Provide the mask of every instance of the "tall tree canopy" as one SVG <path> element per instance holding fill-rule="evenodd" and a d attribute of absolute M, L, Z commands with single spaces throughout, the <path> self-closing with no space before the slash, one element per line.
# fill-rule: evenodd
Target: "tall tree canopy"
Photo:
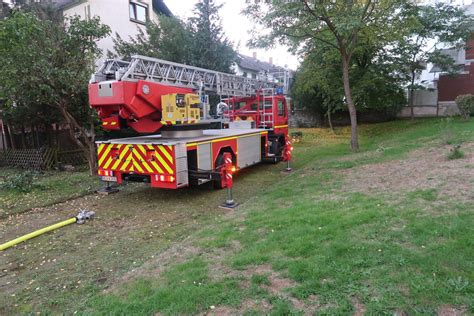
<path fill-rule="evenodd" d="M 362 69 L 359 61 L 353 60 L 360 50 L 372 51 L 373 60 L 368 63 L 373 71 L 378 64 L 379 70 L 387 74 L 387 67 L 379 68 L 383 65 L 380 58 L 382 52 L 394 59 L 389 62 L 394 63 L 398 56 L 399 66 L 392 74 L 392 78 L 403 75 L 406 71 L 407 56 L 401 52 L 396 53 L 393 49 L 408 43 L 421 29 L 414 26 L 421 24 L 423 10 L 411 1 L 405 0 L 369 0 L 359 1 L 335 0 L 331 1 L 309 0 L 297 1 L 261 1 L 249 6 L 245 12 L 264 28 L 271 31 L 260 35 L 257 31 L 251 45 L 266 47 L 278 42 L 289 45 L 294 51 L 306 56 L 317 54 L 321 47 L 338 55 L 341 78 L 341 86 L 344 92 L 345 100 L 351 119 L 351 147 L 355 152 L 359 148 L 357 132 L 357 111 L 365 102 L 355 102 L 365 95 L 369 88 L 376 83 L 370 79 L 369 84 L 364 91 L 356 88 L 357 80 L 351 80 L 358 76 L 357 71 Z M 437 24 L 430 36 L 439 36 L 444 30 L 447 35 L 453 28 L 456 20 L 452 14 L 436 17 L 432 16 L 427 22 Z M 441 17 L 440 23 L 432 22 Z M 324 56 L 318 56 L 319 60 L 324 60 Z M 367 79 L 367 71 L 363 77 Z M 386 82 L 378 80 L 378 84 Z"/>
<path fill-rule="evenodd" d="M 291 46 L 302 53 L 309 53 L 322 44 L 338 53 L 341 61 L 342 80 L 346 104 L 350 114 L 352 135 L 351 140 L 351 149 L 356 152 L 359 148 L 357 128 L 357 114 L 350 82 L 350 66 L 354 53 L 361 45 L 359 39 L 362 35 L 365 40 L 371 42 L 389 36 L 399 17 L 400 1 L 386 0 L 373 0 L 355 1 L 339 0 L 329 1 L 307 0 L 299 1 L 271 1 L 267 3 L 257 2 L 247 8 L 246 12 L 255 21 L 266 29 L 271 31 L 267 34 L 259 34 L 258 39 L 252 43 L 258 46 L 268 46 L 278 41 Z"/>
<path fill-rule="evenodd" d="M 64 122 L 68 124 L 71 137 L 76 143 L 88 155 L 91 171 L 95 168 L 95 154 L 93 114 L 88 105 L 87 91 L 88 81 L 93 68 L 94 62 L 102 53 L 95 42 L 109 34 L 109 27 L 101 24 L 99 18 L 84 20 L 74 17 L 62 22 L 51 19 L 44 19 L 32 13 L 16 11 L 8 18 L 0 22 L 0 89 L 0 93 L 7 101 L 3 107 L 8 111 L 14 111 L 19 108 L 30 110 L 36 107 L 51 107 L 53 112 L 60 114 Z"/>
<path fill-rule="evenodd" d="M 159 23 L 147 22 L 146 30 L 139 33 L 135 38 L 123 39 L 118 36 L 114 39 L 116 55 L 122 58 L 128 58 L 134 54 L 140 54 L 209 69 L 226 72 L 231 72 L 231 67 L 236 57 L 232 44 L 226 37 L 222 29 L 219 13 L 220 6 L 216 5 L 213 0 L 200 0 L 195 6 L 193 15 L 186 24 L 175 17 L 159 16 Z"/>
<path fill-rule="evenodd" d="M 350 66 L 351 72 L 350 79 L 354 102 L 358 112 L 374 112 L 394 115 L 405 102 L 405 95 L 403 87 L 403 77 L 395 74 L 396 66 L 390 57 L 384 54 L 382 49 L 373 44 L 357 49 L 354 53 Z M 295 81 L 293 85 L 293 96 L 297 102 L 304 102 L 305 106 L 320 115 L 325 113 L 331 126 L 331 114 L 346 108 L 342 78 L 340 75 L 341 61 L 338 53 L 322 44 L 306 56 L 296 75 Z"/>

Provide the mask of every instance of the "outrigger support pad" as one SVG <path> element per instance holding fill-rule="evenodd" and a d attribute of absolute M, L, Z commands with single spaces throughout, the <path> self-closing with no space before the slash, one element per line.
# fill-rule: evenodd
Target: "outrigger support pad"
<path fill-rule="evenodd" d="M 87 220 L 93 219 L 95 216 L 95 212 L 93 211 L 84 210 L 80 210 L 80 211 L 76 217 L 76 223 L 79 224 L 83 224 Z"/>
<path fill-rule="evenodd" d="M 98 193 L 103 195 L 107 195 L 119 192 L 119 189 L 115 188 L 117 187 L 110 186 L 110 182 L 107 181 L 105 187 L 96 191 Z"/>
<path fill-rule="evenodd" d="M 224 159 L 224 165 L 222 169 L 221 168 L 224 185 L 226 187 L 227 193 L 226 201 L 221 206 L 220 204 L 220 208 L 227 209 L 231 210 L 237 207 L 239 204 L 234 201 L 232 189 L 233 187 L 233 170 L 232 157 L 229 153 L 225 152 L 223 157 Z"/>
<path fill-rule="evenodd" d="M 285 161 L 287 162 L 287 166 L 285 170 L 287 172 L 291 172 L 292 170 L 292 168 L 290 166 L 290 162 L 292 158 L 292 154 L 293 148 L 291 142 L 290 137 L 287 135 L 285 139 L 285 145 L 283 151 L 283 161 Z"/>

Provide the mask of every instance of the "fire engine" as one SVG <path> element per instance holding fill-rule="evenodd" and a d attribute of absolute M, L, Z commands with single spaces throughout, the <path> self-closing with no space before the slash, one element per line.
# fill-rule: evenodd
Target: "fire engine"
<path fill-rule="evenodd" d="M 102 141 L 97 141 L 98 174 L 103 181 L 121 184 L 125 181 L 149 183 L 152 187 L 174 189 L 211 182 L 219 188 L 232 186 L 232 174 L 239 170 L 265 161 L 274 162 L 291 160 L 291 146 L 288 135 L 288 101 L 285 95 L 288 85 L 289 77 L 287 72 L 269 74 L 253 79 L 148 57 L 136 55 L 130 61 L 106 60 L 92 76 L 89 86 L 89 99 L 91 107 L 96 110 L 105 130 L 116 131 L 131 129 L 140 134 L 140 136 Z M 211 115 L 210 111 L 209 94 L 218 95 L 220 101 Z"/>

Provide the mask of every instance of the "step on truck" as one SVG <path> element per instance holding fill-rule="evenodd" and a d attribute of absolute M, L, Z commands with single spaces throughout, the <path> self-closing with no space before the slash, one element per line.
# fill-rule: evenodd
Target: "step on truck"
<path fill-rule="evenodd" d="M 244 168 L 263 162 L 290 161 L 292 148 L 288 135 L 288 115 L 289 99 L 286 95 L 289 79 L 288 72 L 267 73 L 255 79 L 242 77 L 138 55 L 132 56 L 131 61 L 106 60 L 92 76 L 89 86 L 89 103 L 96 110 L 105 130 L 116 131 L 130 129 L 140 136 L 97 141 L 98 174 L 103 181 L 121 184 L 125 181 L 149 183 L 152 187 L 174 189 L 211 182 L 219 189 L 232 185 L 232 174 Z M 211 115 L 210 95 L 218 96 L 219 101 Z"/>

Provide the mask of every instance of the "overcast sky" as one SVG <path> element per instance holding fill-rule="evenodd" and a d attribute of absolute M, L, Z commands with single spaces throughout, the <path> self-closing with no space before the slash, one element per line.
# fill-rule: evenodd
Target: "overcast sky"
<path fill-rule="evenodd" d="M 247 41 L 250 39 L 249 30 L 255 27 L 251 21 L 240 13 L 245 7 L 246 0 L 214 0 L 218 4 L 223 4 L 220 13 L 224 31 L 228 38 L 233 42 L 235 46 L 239 45 L 237 50 L 241 53 L 252 57 L 252 52 L 257 52 L 257 58 L 267 62 L 271 56 L 275 64 L 282 66 L 288 65 L 292 69 L 296 69 L 299 63 L 297 57 L 287 52 L 285 47 L 278 46 L 269 50 L 253 49 L 247 48 Z M 197 0 L 163 0 L 174 15 L 184 19 L 192 15 L 192 10 Z"/>

